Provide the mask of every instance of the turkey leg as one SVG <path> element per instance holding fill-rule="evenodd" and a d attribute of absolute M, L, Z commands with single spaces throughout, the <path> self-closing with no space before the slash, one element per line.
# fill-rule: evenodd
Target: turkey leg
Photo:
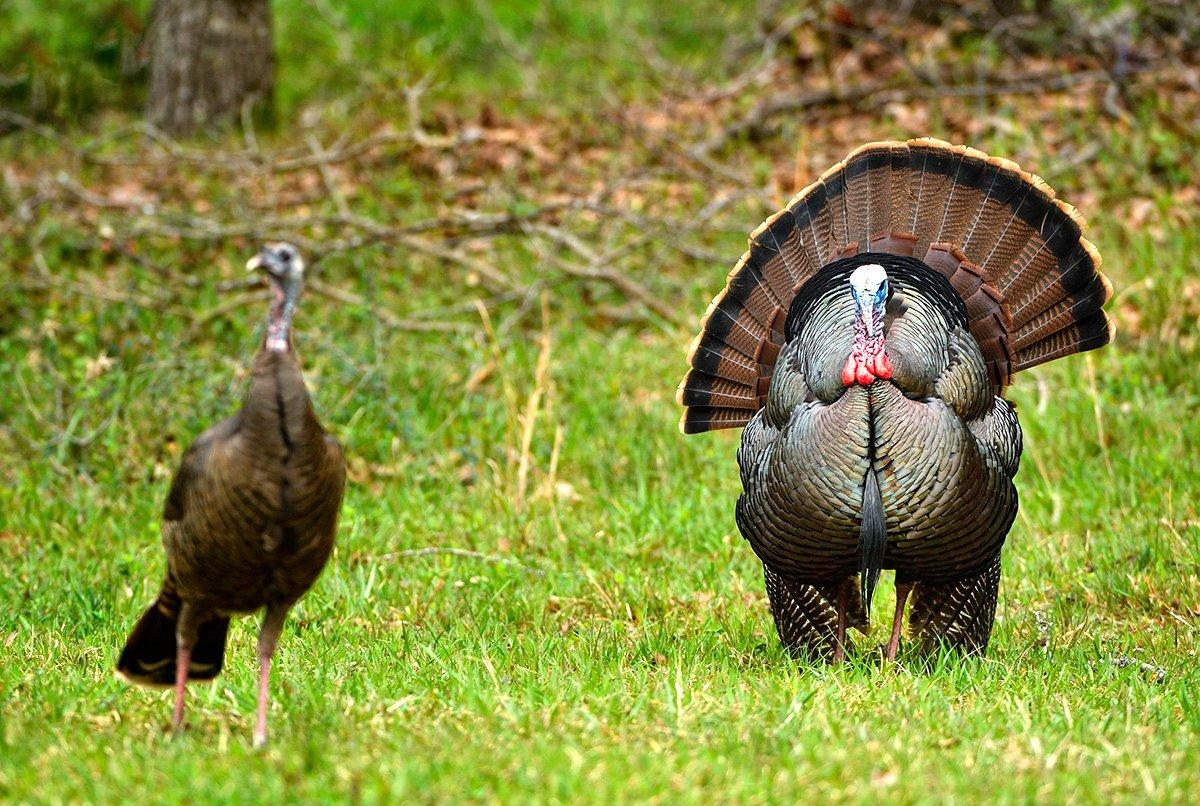
<path fill-rule="evenodd" d="M 288 610 L 288 605 L 268 604 L 260 630 L 258 643 L 259 677 L 256 727 L 254 733 L 253 744 L 255 748 L 263 748 L 267 742 L 267 719 L 269 700 L 269 680 L 272 661 Z"/>
<path fill-rule="evenodd" d="M 896 588 L 897 599 L 893 622 L 891 637 L 885 651 L 885 658 L 889 661 L 895 661 L 901 635 L 904 610 L 907 599 L 913 587 L 912 583 L 897 583 Z"/>
<path fill-rule="evenodd" d="M 846 581 L 840 586 L 838 599 L 837 614 L 837 626 L 833 656 L 833 663 L 841 663 L 845 657 L 845 649 L 847 625 L 847 612 L 850 582 Z"/>
<path fill-rule="evenodd" d="M 185 697 L 192 650 L 198 638 L 198 622 L 196 608 L 185 602 L 181 605 L 176 626 L 176 655 L 175 700 L 172 722 L 172 730 L 177 733 L 182 728 L 185 710 Z"/>

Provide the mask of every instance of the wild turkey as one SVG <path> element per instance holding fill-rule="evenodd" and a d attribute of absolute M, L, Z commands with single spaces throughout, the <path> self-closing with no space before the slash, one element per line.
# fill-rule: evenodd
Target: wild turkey
<path fill-rule="evenodd" d="M 221 670 L 230 616 L 266 609 L 257 643 L 260 668 L 255 746 L 266 743 L 269 667 L 288 611 L 316 580 L 331 553 L 346 476 L 342 449 L 317 421 L 292 344 L 291 329 L 306 267 L 297 249 L 288 243 L 269 244 L 247 263 L 248 270 L 263 270 L 272 294 L 264 343 L 255 358 L 249 391 L 239 412 L 203 433 L 184 455 L 167 497 L 161 526 L 168 567 L 158 598 L 137 623 L 118 660 L 118 671 L 133 683 L 175 687 L 174 729 L 182 725 L 187 680 L 212 680 Z"/>
<path fill-rule="evenodd" d="M 1094 247 L 1081 236 L 1084 220 L 1041 180 L 1008 161 L 933 139 L 868 144 L 851 153 L 756 230 L 724 289 L 710 305 L 689 354 L 690 371 L 678 389 L 684 434 L 745 426 L 738 455 L 743 491 L 736 508 L 737 526 L 763 563 L 767 592 L 780 640 L 790 651 L 842 659 L 848 626 L 866 628 L 872 594 L 881 569 L 895 569 L 898 598 L 886 657 L 895 658 L 906 600 L 911 595 L 910 631 L 925 650 L 943 642 L 967 653 L 983 653 L 989 640 L 998 592 L 1001 548 L 1018 509 L 1014 478 L 1022 450 L 1016 410 L 1001 395 L 1017 371 L 1108 343 L 1114 330 L 1102 307 L 1113 293 Z"/>

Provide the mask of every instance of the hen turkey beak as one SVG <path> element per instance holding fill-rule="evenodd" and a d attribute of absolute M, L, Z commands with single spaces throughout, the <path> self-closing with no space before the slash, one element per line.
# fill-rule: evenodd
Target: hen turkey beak
<path fill-rule="evenodd" d="M 261 252 L 256 254 L 247 261 L 246 266 L 247 272 L 252 272 L 264 267 L 265 261 Z"/>

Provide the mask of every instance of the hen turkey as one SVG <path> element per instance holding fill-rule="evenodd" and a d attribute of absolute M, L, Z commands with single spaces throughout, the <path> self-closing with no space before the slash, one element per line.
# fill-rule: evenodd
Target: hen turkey
<path fill-rule="evenodd" d="M 988 643 L 997 603 L 1001 548 L 1018 509 L 1013 482 L 1021 452 L 1021 432 L 1015 410 L 1001 395 L 1017 371 L 1108 343 L 1114 330 L 1102 307 L 1113 293 L 1079 215 L 1041 180 L 1008 161 L 937 140 L 871 143 L 856 150 L 758 228 L 723 290 L 710 305 L 689 354 L 690 371 L 679 388 L 684 433 L 745 426 L 738 455 L 743 491 L 736 508 L 737 526 L 763 563 L 768 599 L 780 639 L 790 651 L 843 658 L 848 627 L 866 628 L 873 590 L 882 568 L 895 570 L 898 596 L 886 657 L 896 655 L 906 601 L 912 595 L 909 631 L 924 649 L 945 643 L 967 653 L 983 653 Z"/>
<path fill-rule="evenodd" d="M 182 725 L 186 682 L 215 678 L 222 666 L 230 616 L 265 609 L 258 645 L 260 671 L 255 746 L 266 742 L 269 670 L 287 612 L 320 575 L 332 550 L 345 479 L 345 466 L 341 446 L 318 422 L 293 348 L 291 329 L 303 281 L 304 261 L 294 245 L 280 243 L 267 245 L 247 264 L 249 269 L 263 271 L 273 294 L 264 342 L 255 359 L 248 393 L 241 411 L 204 432 L 188 450 L 170 488 L 163 514 L 162 535 L 168 567 L 159 595 L 130 634 L 118 662 L 118 671 L 135 684 L 175 686 L 174 728 Z"/>

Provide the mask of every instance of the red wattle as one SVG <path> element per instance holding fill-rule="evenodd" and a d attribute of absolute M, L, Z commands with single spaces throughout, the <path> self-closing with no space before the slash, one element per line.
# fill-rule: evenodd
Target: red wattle
<path fill-rule="evenodd" d="M 857 363 L 852 353 L 847 359 L 841 374 L 841 381 L 844 386 L 849 386 L 854 384 L 856 376 Z"/>
<path fill-rule="evenodd" d="M 893 370 L 889 357 L 882 350 L 873 356 L 871 372 L 878 378 L 882 380 L 886 380 L 892 378 Z"/>
<path fill-rule="evenodd" d="M 850 386 L 856 383 L 865 386 L 869 385 L 876 380 L 889 380 L 893 374 L 893 368 L 890 359 L 882 349 L 864 357 L 853 351 L 845 362 L 841 374 L 841 381 L 844 386 Z"/>

